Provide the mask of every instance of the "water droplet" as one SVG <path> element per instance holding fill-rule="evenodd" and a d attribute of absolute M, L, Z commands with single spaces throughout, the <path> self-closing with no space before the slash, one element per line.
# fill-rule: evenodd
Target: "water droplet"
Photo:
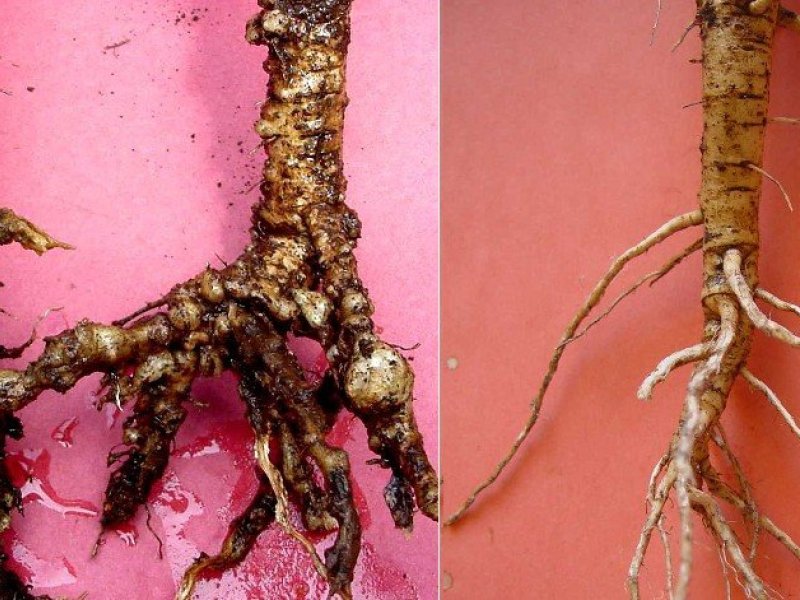
<path fill-rule="evenodd" d="M 252 444 L 253 434 L 246 422 L 242 420 L 235 420 L 215 426 L 210 433 L 189 444 L 180 447 L 175 450 L 174 455 L 183 458 L 188 458 L 219 453 L 223 453 L 232 459 L 235 471 L 229 476 L 223 476 L 226 482 L 233 481 L 227 507 L 222 508 L 221 518 L 229 520 L 235 517 L 234 513 L 244 509 L 249 502 L 250 498 L 256 487 L 256 478 L 254 472 L 255 459 L 253 455 Z"/>
<path fill-rule="evenodd" d="M 52 431 L 51 438 L 65 448 L 71 447 L 73 443 L 73 433 L 79 422 L 78 417 L 72 417 L 65 420 Z"/>
<path fill-rule="evenodd" d="M 362 553 L 359 567 L 356 572 L 355 585 L 356 591 L 360 591 L 362 596 L 366 600 L 379 600 L 385 598 L 391 598 L 395 600 L 419 600 L 419 595 L 413 584 L 402 570 L 386 558 L 379 556 L 374 547 L 369 542 L 363 542 Z"/>
<path fill-rule="evenodd" d="M 203 436 L 190 444 L 176 451 L 176 455 L 181 458 L 193 458 L 210 455 L 217 454 L 222 450 L 217 440 L 212 436 Z"/>
<path fill-rule="evenodd" d="M 90 502 L 78 499 L 65 499 L 60 497 L 48 480 L 50 472 L 50 455 L 45 449 L 24 449 L 19 452 L 8 453 L 7 462 L 12 479 L 15 484 L 20 490 L 24 503 L 37 502 L 50 509 L 62 515 L 75 515 L 93 517 L 98 515 L 98 508 Z"/>
<path fill-rule="evenodd" d="M 76 572 L 73 566 L 63 557 L 60 562 L 45 560 L 36 555 L 20 541 L 16 539 L 11 544 L 11 555 L 15 564 L 16 570 L 22 577 L 27 584 L 37 588 L 50 588 L 73 584 L 77 581 Z"/>
<path fill-rule="evenodd" d="M 177 581 L 182 577 L 185 570 L 199 554 L 199 550 L 195 544 L 187 538 L 186 531 L 191 519 L 203 514 L 204 508 L 198 497 L 183 487 L 174 471 L 168 470 L 162 480 L 162 488 L 152 504 L 155 515 L 161 520 L 164 533 L 164 543 L 165 555 L 169 562 L 173 579 Z"/>

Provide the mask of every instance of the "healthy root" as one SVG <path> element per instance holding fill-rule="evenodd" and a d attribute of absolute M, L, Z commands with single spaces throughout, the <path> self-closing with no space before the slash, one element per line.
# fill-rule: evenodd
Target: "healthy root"
<path fill-rule="evenodd" d="M 415 507 L 431 519 L 438 519 L 438 479 L 426 455 L 412 409 L 413 373 L 406 358 L 378 337 L 372 317 L 374 308 L 359 276 L 354 251 L 361 227 L 356 213 L 345 204 L 345 182 L 342 163 L 342 130 L 345 106 L 345 56 L 350 37 L 350 0 L 258 0 L 261 11 L 247 23 L 246 41 L 269 48 L 267 97 L 255 126 L 267 155 L 259 201 L 254 205 L 249 243 L 237 260 L 221 269 L 208 269 L 113 325 L 82 321 L 74 328 L 45 339 L 44 351 L 23 370 L 0 370 L 0 407 L 8 419 L 46 390 L 65 392 L 90 373 L 101 372 L 108 392 L 102 402 L 134 403 L 133 413 L 124 426 L 125 452 L 109 454 L 109 465 L 122 460 L 109 479 L 100 521 L 104 529 L 132 518 L 168 465 L 171 445 L 184 420 L 193 381 L 200 376 L 216 376 L 228 369 L 239 376 L 239 392 L 256 439 L 254 448 L 261 470 L 259 491 L 247 511 L 235 521 L 217 557 L 202 556 L 188 569 L 176 597 L 190 598 L 196 581 L 208 569 L 227 569 L 242 561 L 261 532 L 275 521 L 305 548 L 333 595 L 348 598 L 361 543 L 361 527 L 353 499 L 348 455 L 325 440 L 342 406 L 355 414 L 366 426 L 369 446 L 379 457 L 379 464 L 391 472 L 384 496 L 397 527 L 411 529 Z M 320 384 L 309 381 L 285 342 L 290 334 L 319 341 L 331 365 Z M 287 508 L 290 499 L 299 505 L 306 529 L 337 532 L 323 562 L 308 539 L 290 523 Z M 60 245 L 27 222 L 7 224 L 18 240 L 37 251 Z M 323 476 L 321 485 L 314 479 L 315 469 Z M 9 505 L 17 505 L 17 496 L 9 496 Z"/>
<path fill-rule="evenodd" d="M 638 398 L 649 399 L 655 386 L 681 365 L 694 364 L 678 425 L 667 450 L 653 470 L 647 492 L 647 514 L 628 572 L 627 587 L 631 598 L 640 598 L 640 573 L 653 532 L 657 530 L 667 549 L 667 588 L 670 599 L 686 600 L 693 564 L 693 512 L 698 514 L 718 544 L 723 567 L 733 569 L 747 597 L 766 599 L 771 593 L 754 568 L 760 534 L 770 535 L 800 559 L 799 545 L 757 508 L 751 486 L 719 423 L 735 379 L 740 375 L 768 398 L 795 435 L 800 436 L 799 424 L 770 388 L 750 373 L 746 366 L 754 331 L 760 331 L 792 346 L 800 346 L 800 337 L 767 317 L 756 304 L 756 297 L 781 310 L 800 315 L 800 307 L 776 297 L 758 286 L 758 210 L 763 177 L 775 182 L 791 207 L 786 189 L 762 167 L 774 31 L 780 25 L 796 28 L 797 16 L 781 8 L 775 0 L 698 0 L 698 10 L 693 25 L 699 26 L 702 43 L 704 128 L 701 149 L 702 172 L 698 211 L 675 218 L 615 260 L 573 318 L 556 347 L 523 428 L 511 448 L 492 473 L 446 522 L 452 524 L 461 518 L 482 491 L 494 483 L 521 446 L 539 416 L 543 400 L 567 344 L 579 336 L 576 329 L 600 301 L 613 280 L 627 263 L 678 231 L 702 224 L 704 327 L 702 341 L 664 358 L 639 387 Z M 680 521 L 677 578 L 673 589 L 671 553 L 663 524 L 665 504 L 674 491 Z M 753 530 L 749 550 L 724 517 L 719 501 L 732 505 Z M 710 460 L 709 445 L 716 444 L 736 475 L 737 490 L 724 482 Z M 598 321 L 653 274 L 642 278 L 590 324 Z"/>
<path fill-rule="evenodd" d="M 490 476 L 474 490 L 456 511 L 446 520 L 445 525 L 451 525 L 460 519 L 476 500 L 479 494 L 496 480 L 514 456 L 537 421 L 545 394 L 559 365 L 561 357 L 568 343 L 574 338 L 578 328 L 596 305 L 600 302 L 611 283 L 630 261 L 646 252 L 660 242 L 677 232 L 702 223 L 702 215 L 701 211 L 693 211 L 672 219 L 615 259 L 607 272 L 595 286 L 562 335 L 559 343 L 553 353 L 543 380 L 535 397 L 531 404 L 531 413 L 508 453 L 498 464 Z"/>

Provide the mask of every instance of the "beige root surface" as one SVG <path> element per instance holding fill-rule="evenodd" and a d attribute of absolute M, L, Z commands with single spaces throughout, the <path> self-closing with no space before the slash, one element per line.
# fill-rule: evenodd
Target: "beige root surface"
<path fill-rule="evenodd" d="M 754 492 L 734 451 L 728 443 L 720 422 L 734 381 L 740 376 L 765 395 L 792 431 L 800 436 L 797 421 L 769 387 L 746 368 L 754 334 L 764 334 L 792 346 L 800 346 L 800 337 L 766 316 L 756 303 L 756 297 L 778 309 L 800 314 L 800 307 L 779 298 L 759 286 L 758 273 L 759 227 L 759 202 L 764 178 L 777 185 L 791 208 L 788 191 L 762 165 L 774 34 L 778 25 L 797 30 L 797 15 L 780 7 L 776 0 L 698 0 L 696 17 L 691 27 L 698 27 L 702 43 L 703 87 L 703 137 L 701 145 L 701 185 L 698 197 L 700 209 L 671 220 L 615 260 L 568 325 L 551 358 L 525 424 L 511 448 L 492 473 L 445 522 L 450 526 L 461 519 L 485 489 L 494 483 L 517 452 L 540 415 L 542 403 L 566 346 L 594 325 L 647 280 L 661 278 L 676 262 L 675 257 L 659 270 L 640 279 L 578 334 L 578 328 L 606 294 L 611 283 L 628 263 L 678 231 L 702 225 L 703 282 L 701 295 L 704 323 L 701 341 L 666 356 L 643 382 L 637 396 L 649 400 L 655 386 L 681 365 L 694 365 L 679 420 L 666 452 L 658 461 L 652 473 L 647 494 L 647 514 L 628 570 L 627 587 L 631 599 L 639 599 L 641 570 L 654 532 L 658 533 L 667 549 L 666 590 L 672 600 L 686 600 L 694 563 L 695 524 L 692 515 L 698 515 L 718 547 L 723 568 L 735 572 L 735 580 L 749 598 L 766 599 L 773 593 L 754 567 L 760 535 L 769 535 L 800 559 L 799 547 L 792 537 L 759 510 L 754 500 Z M 670 541 L 664 530 L 665 508 L 672 499 L 680 516 L 677 531 L 677 568 L 673 568 Z M 738 536 L 722 510 L 722 504 L 729 505 L 752 528 L 749 544 Z M 726 468 L 736 473 L 736 487 L 722 480 L 709 452 L 712 445 L 720 449 Z M 678 262 L 691 252 L 691 246 L 676 258 Z"/>
<path fill-rule="evenodd" d="M 82 321 L 71 329 L 45 339 L 43 352 L 22 369 L 0 369 L 0 438 L 21 436 L 21 425 L 14 414 L 49 389 L 64 393 L 89 373 L 103 373 L 107 402 L 134 405 L 123 431 L 124 451 L 109 453 L 110 474 L 100 520 L 104 531 L 132 518 L 168 465 L 172 444 L 186 416 L 193 380 L 230 371 L 238 377 L 240 396 L 256 441 L 259 489 L 246 511 L 231 523 L 230 531 L 216 556 L 200 555 L 188 568 L 177 597 L 190 598 L 194 584 L 207 568 L 228 569 L 242 561 L 265 529 L 277 524 L 306 550 L 332 595 L 348 599 L 361 548 L 361 521 L 354 501 L 348 453 L 325 440 L 340 411 L 347 409 L 365 425 L 375 464 L 387 471 L 384 500 L 398 530 L 409 532 L 417 515 L 438 519 L 438 479 L 426 454 L 413 411 L 414 374 L 408 359 L 394 346 L 381 339 L 372 317 L 375 309 L 359 272 L 355 251 L 362 227 L 357 215 L 347 204 L 342 149 L 346 94 L 346 60 L 350 37 L 350 0 L 258 0 L 259 12 L 246 23 L 245 41 L 266 48 L 263 66 L 269 76 L 255 128 L 266 154 L 259 199 L 253 206 L 249 242 L 236 260 L 218 269 L 208 268 L 127 317 L 109 324 Z M 0 212 L 0 244 L 15 239 L 38 253 L 60 244 L 26 221 L 7 211 Z M 292 336 L 318 341 L 327 356 L 329 367 L 320 382 L 309 380 L 288 345 Z M 305 534 L 288 519 L 288 503 L 297 504 L 306 531 L 334 532 L 333 541 L 320 558 Z M 18 496 L 5 474 L 0 455 L 0 522 L 6 524 Z M 22 586 L 13 589 L 16 600 L 33 597 Z"/>

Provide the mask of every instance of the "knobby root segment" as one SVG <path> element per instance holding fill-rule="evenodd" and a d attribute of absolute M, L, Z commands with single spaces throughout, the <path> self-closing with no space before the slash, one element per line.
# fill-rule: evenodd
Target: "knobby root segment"
<path fill-rule="evenodd" d="M 366 425 L 369 447 L 380 457 L 376 462 L 390 472 L 383 497 L 398 528 L 411 530 L 415 509 L 433 519 L 438 519 L 438 479 L 425 452 L 412 408 L 414 375 L 406 358 L 378 336 L 372 317 L 374 308 L 359 274 L 354 253 L 361 226 L 356 213 L 345 204 L 345 182 L 342 163 L 342 130 L 345 106 L 345 58 L 350 36 L 350 0 L 259 0 L 261 11 L 247 23 L 246 40 L 270 50 L 264 66 L 269 75 L 267 97 L 255 126 L 266 154 L 260 199 L 253 208 L 249 243 L 237 260 L 219 269 L 210 268 L 112 325 L 82 321 L 73 328 L 45 339 L 44 351 L 23 370 L 0 370 L 0 415 L 7 419 L 2 435 L 22 435 L 14 413 L 36 399 L 45 389 L 65 392 L 90 373 L 101 372 L 106 391 L 100 403 L 133 404 L 133 412 L 124 425 L 124 451 L 109 453 L 109 466 L 119 463 L 108 479 L 101 519 L 104 530 L 132 518 L 168 466 L 171 446 L 185 418 L 193 381 L 200 376 L 215 376 L 230 370 L 239 376 L 239 393 L 255 436 L 255 451 L 260 469 L 258 494 L 243 515 L 236 519 L 218 555 L 199 557 L 186 573 L 176 597 L 190 598 L 196 582 L 207 569 L 226 570 L 243 560 L 262 531 L 276 522 L 304 548 L 333 595 L 348 599 L 361 544 L 361 524 L 354 504 L 348 454 L 325 441 L 340 411 L 347 408 Z M 331 365 L 320 382 L 309 381 L 286 343 L 289 335 L 318 341 Z M 0 213 L 0 233 L 37 251 L 64 246 L 9 211 Z M 297 504 L 305 529 L 322 532 L 335 531 L 335 541 L 322 558 L 289 518 L 289 503 Z M 0 470 L 0 522 L 7 526 L 9 510 L 19 505 L 18 495 Z"/>
<path fill-rule="evenodd" d="M 748 598 L 768 599 L 769 589 L 754 567 L 761 535 L 770 535 L 800 560 L 800 545 L 758 508 L 752 487 L 720 423 L 735 379 L 740 375 L 769 400 L 796 436 L 800 437 L 800 426 L 774 392 L 746 368 L 754 333 L 761 332 L 793 346 L 800 346 L 800 337 L 767 317 L 756 304 L 756 298 L 780 310 L 800 315 L 800 307 L 776 297 L 758 286 L 758 211 L 764 177 L 778 184 L 788 202 L 786 190 L 761 166 L 763 157 L 774 33 L 779 23 L 796 28 L 796 15 L 780 8 L 776 0 L 698 0 L 698 12 L 691 26 L 699 26 L 703 57 L 703 139 L 701 145 L 700 211 L 673 220 L 616 260 L 577 312 L 552 357 L 524 427 L 507 454 L 490 475 L 447 522 L 456 522 L 487 487 L 493 484 L 519 448 L 538 417 L 542 402 L 566 345 L 591 327 L 576 335 L 577 327 L 597 304 L 610 283 L 626 263 L 680 229 L 702 222 L 703 283 L 701 296 L 704 319 L 702 340 L 665 358 L 643 382 L 637 394 L 643 399 L 650 398 L 655 386 L 681 365 L 694 364 L 677 425 L 666 452 L 652 470 L 646 498 L 646 515 L 628 571 L 627 586 L 631 598 L 640 599 L 640 576 L 654 530 L 663 540 L 667 558 L 667 592 L 673 600 L 687 599 L 693 564 L 693 514 L 699 515 L 716 542 L 724 570 L 731 570 Z M 671 549 L 663 524 L 665 506 L 673 493 L 680 518 L 677 568 L 673 570 Z M 731 505 L 748 527 L 749 542 L 736 534 L 722 512 L 720 502 Z M 724 482 L 712 460 L 711 445 L 718 446 L 724 466 L 735 474 L 735 486 Z M 652 274 L 639 279 L 612 307 L 647 280 Z M 794 119 L 779 118 L 775 121 L 796 123 Z"/>
<path fill-rule="evenodd" d="M 33 251 L 40 255 L 47 251 L 55 248 L 72 249 L 72 246 L 55 239 L 29 221 L 17 215 L 9 209 L 0 208 L 0 245 L 5 245 L 14 242 L 18 243 L 25 248 Z"/>
<path fill-rule="evenodd" d="M 543 380 L 532 403 L 529 417 L 510 450 L 486 480 L 473 490 L 466 500 L 446 521 L 446 525 L 451 525 L 458 521 L 472 505 L 480 494 L 496 480 L 515 455 L 537 421 L 545 394 L 554 376 L 567 343 L 574 338 L 579 326 L 602 299 L 611 283 L 627 264 L 673 234 L 693 226 L 699 225 L 702 221 L 701 211 L 693 211 L 672 219 L 615 259 L 609 269 L 595 286 L 564 332 L 551 358 Z"/>

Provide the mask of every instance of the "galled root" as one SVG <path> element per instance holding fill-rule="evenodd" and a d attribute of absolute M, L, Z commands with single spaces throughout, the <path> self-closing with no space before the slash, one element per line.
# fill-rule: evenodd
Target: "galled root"
<path fill-rule="evenodd" d="M 133 517 L 167 467 L 171 444 L 184 420 L 194 378 L 232 371 L 239 376 L 239 389 L 255 439 L 254 451 L 261 469 L 259 492 L 246 512 L 234 522 L 218 556 L 201 556 L 184 576 L 177 598 L 190 598 L 196 581 L 208 569 L 227 569 L 243 560 L 261 531 L 276 522 L 305 549 L 334 594 L 347 599 L 361 545 L 361 527 L 353 499 L 348 454 L 325 441 L 341 407 L 351 410 L 367 427 L 370 448 L 380 456 L 376 462 L 391 472 L 384 496 L 397 527 L 411 529 L 415 507 L 432 519 L 438 518 L 438 479 L 425 453 L 412 408 L 414 376 L 407 359 L 377 335 L 372 316 L 374 308 L 359 276 L 354 252 L 361 226 L 357 216 L 346 204 L 341 149 L 345 105 L 345 58 L 350 35 L 350 0 L 260 0 L 261 11 L 247 23 L 246 40 L 270 49 L 264 66 L 269 75 L 267 98 L 255 126 L 267 154 L 259 200 L 253 208 L 250 242 L 237 260 L 220 269 L 208 269 L 112 325 L 82 321 L 74 328 L 45 339 L 44 351 L 23 370 L 0 370 L 0 409 L 11 415 L 48 390 L 65 392 L 90 373 L 104 373 L 105 402 L 133 403 L 133 413 L 124 426 L 125 451 L 109 454 L 109 465 L 122 461 L 109 478 L 101 519 L 104 529 Z M 320 383 L 309 382 L 287 345 L 288 334 L 318 340 L 329 358 L 330 368 Z M 288 503 L 296 502 L 307 530 L 336 532 L 336 540 L 322 558 L 289 518 Z"/>
<path fill-rule="evenodd" d="M 355 507 L 349 480 L 349 461 L 345 452 L 328 444 L 324 438 L 330 426 L 330 417 L 315 396 L 325 390 L 324 386 L 315 391 L 303 378 L 302 370 L 270 323 L 251 316 L 238 314 L 232 322 L 232 330 L 238 344 L 240 369 L 248 373 L 240 382 L 241 394 L 247 406 L 248 417 L 256 436 L 256 455 L 259 463 L 273 486 L 280 507 L 287 493 L 281 489 L 276 489 L 275 484 L 283 487 L 282 475 L 269 458 L 267 440 L 277 431 L 277 422 L 285 423 L 295 440 L 303 440 L 303 452 L 319 470 L 326 485 L 320 522 L 327 527 L 331 519 L 338 525 L 336 541 L 326 553 L 324 569 L 319 563 L 314 550 L 306 540 L 299 540 L 310 554 L 317 569 L 325 571 L 333 592 L 347 595 L 355 563 L 360 550 L 361 527 Z M 284 510 L 283 515 L 276 515 L 282 526 L 295 536 Z M 284 471 L 287 464 L 284 456 Z"/>
<path fill-rule="evenodd" d="M 102 507 L 101 524 L 105 530 L 125 522 L 134 516 L 138 507 L 146 502 L 153 484 L 162 476 L 168 463 L 173 441 L 186 416 L 186 411 L 181 405 L 188 399 L 191 383 L 196 373 L 198 359 L 192 352 L 164 352 L 150 356 L 132 377 L 141 381 L 136 387 L 136 402 L 132 416 L 127 419 L 124 425 L 124 440 L 128 447 L 124 453 L 110 453 L 108 461 L 110 467 L 124 455 L 125 461 L 111 474 L 105 494 L 106 500 Z M 151 362 L 158 365 L 153 373 Z"/>
<path fill-rule="evenodd" d="M 0 410 L 0 534 L 10 527 L 12 510 L 22 510 L 22 501 L 19 490 L 12 483 L 6 463 L 6 443 L 9 438 L 16 440 L 21 439 L 23 434 L 22 424 L 12 412 L 5 408 Z M 69 245 L 58 241 L 29 221 L 17 215 L 9 209 L 0 208 L 0 245 L 6 245 L 14 242 L 40 255 L 49 250 L 56 248 L 71 249 Z M 7 556 L 0 549 L 0 600 L 49 600 L 48 596 L 34 596 L 17 575 L 6 569 Z M 0 345 L 0 359 L 19 357 L 35 340 L 36 334 L 34 329 L 27 341 L 19 346 L 11 348 Z"/>
<path fill-rule="evenodd" d="M 628 571 L 627 587 L 631 598 L 640 599 L 640 574 L 653 533 L 658 530 L 667 551 L 667 588 L 670 599 L 687 600 L 693 564 L 693 514 L 698 514 L 716 541 L 724 569 L 732 569 L 740 586 L 750 598 L 766 599 L 771 592 L 754 567 L 760 535 L 770 535 L 800 559 L 800 546 L 757 507 L 753 490 L 719 423 L 736 377 L 740 375 L 768 398 L 795 435 L 800 436 L 800 426 L 772 390 L 746 368 L 753 336 L 758 331 L 792 346 L 800 346 L 800 336 L 768 318 L 756 303 L 756 297 L 778 309 L 800 315 L 800 307 L 779 298 L 759 287 L 757 266 L 759 245 L 758 212 L 763 177 L 775 181 L 788 201 L 788 192 L 761 165 L 767 117 L 770 68 L 774 33 L 778 24 L 795 27 L 796 15 L 779 7 L 775 0 L 698 0 L 698 11 L 692 26 L 699 26 L 702 43 L 704 128 L 701 149 L 702 176 L 698 211 L 675 218 L 617 259 L 576 313 L 553 354 L 526 423 L 509 451 L 491 474 L 447 521 L 448 525 L 460 519 L 481 492 L 493 483 L 520 447 L 537 419 L 545 396 L 565 347 L 588 329 L 576 334 L 577 328 L 602 299 L 613 279 L 628 262 L 673 233 L 702 223 L 704 329 L 701 341 L 666 357 L 644 381 L 637 394 L 643 401 L 650 398 L 656 385 L 682 365 L 694 364 L 677 427 L 667 450 L 653 469 L 647 493 L 647 514 Z M 673 588 L 672 556 L 663 526 L 665 505 L 673 493 L 680 518 L 678 564 Z M 721 511 L 720 502 L 730 504 L 750 527 L 750 544 L 737 536 Z M 712 462 L 709 448 L 714 443 L 736 476 L 736 488 L 723 481 Z M 589 326 L 599 321 L 625 297 L 655 274 L 651 274 L 638 280 Z M 690 253 L 691 246 L 677 257 L 678 261 Z M 666 273 L 675 258 L 656 274 Z"/>

